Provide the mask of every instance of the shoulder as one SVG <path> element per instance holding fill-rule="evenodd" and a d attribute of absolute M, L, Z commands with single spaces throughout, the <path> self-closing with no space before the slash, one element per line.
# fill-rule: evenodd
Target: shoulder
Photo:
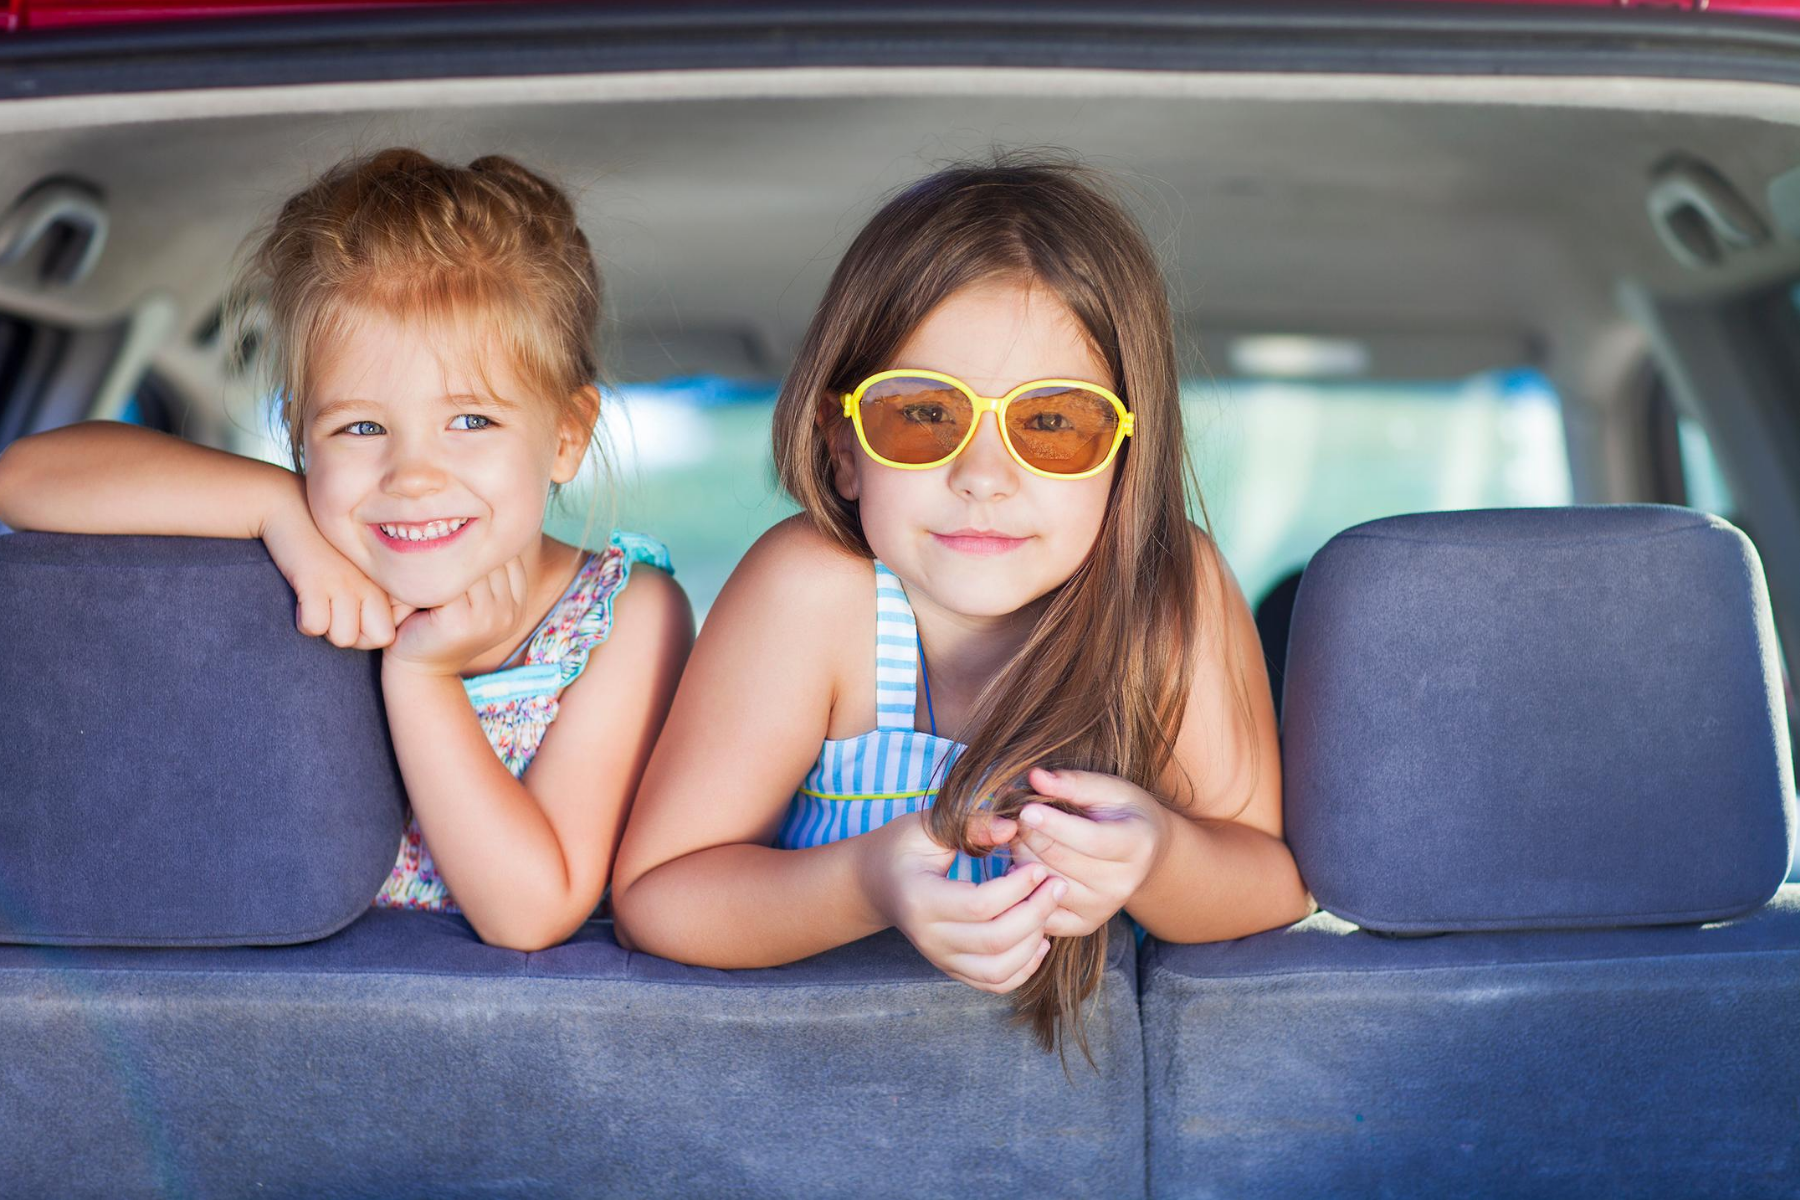
<path fill-rule="evenodd" d="M 628 634 L 652 626 L 663 629 L 682 627 L 692 630 L 692 608 L 684 589 L 667 570 L 649 563 L 640 563 L 632 567 L 629 576 L 619 590 L 614 601 L 613 624 Z"/>
<path fill-rule="evenodd" d="M 1242 600 L 1242 592 L 1230 567 L 1216 541 L 1207 530 L 1191 520 L 1186 525 L 1193 550 L 1199 593 L 1203 599 L 1210 596 L 1214 604 L 1230 596 Z"/>
<path fill-rule="evenodd" d="M 1280 836 L 1278 746 L 1270 687 L 1255 624 L 1242 589 L 1216 542 L 1204 530 L 1189 523 L 1195 557 L 1195 617 L 1185 713 L 1176 742 L 1176 757 L 1186 776 L 1175 787 L 1193 802 L 1188 815 L 1235 819 Z"/>
<path fill-rule="evenodd" d="M 1226 673 L 1234 675 L 1249 666 L 1246 656 L 1260 667 L 1261 660 L 1259 639 L 1245 594 L 1219 546 L 1206 530 L 1190 522 L 1189 527 L 1195 567 L 1195 636 L 1191 659 L 1197 685 L 1205 675 L 1216 679 Z"/>
<path fill-rule="evenodd" d="M 776 671 L 790 684 L 822 681 L 834 697 L 859 660 L 856 649 L 873 645 L 875 624 L 874 575 L 870 560 L 839 546 L 799 514 L 772 527 L 747 551 L 710 610 L 698 642 L 697 657 L 765 678 Z"/>
<path fill-rule="evenodd" d="M 659 542 L 636 535 L 615 535 L 607 546 L 591 553 L 534 642 L 533 661 L 560 663 L 564 688 L 577 683 L 593 657 L 611 662 L 627 657 L 627 652 L 613 647 L 649 642 L 649 654 L 658 655 L 666 645 L 680 645 L 683 653 L 692 640 L 692 613 L 685 594 L 669 573 L 667 552 Z"/>
<path fill-rule="evenodd" d="M 1195 636 L 1189 655 L 1197 674 L 1207 664 L 1217 670 L 1221 659 L 1231 658 L 1233 649 L 1241 649 L 1246 637 L 1255 644 L 1257 636 L 1247 600 L 1234 573 L 1217 543 L 1207 530 L 1189 520 L 1187 527 L 1193 565 L 1193 593 L 1192 600 Z"/>
<path fill-rule="evenodd" d="M 593 679 L 604 680 L 609 690 L 656 678 L 671 687 L 695 639 L 692 609 L 684 590 L 666 571 L 642 561 L 630 567 L 628 576 L 593 606 L 574 632 L 568 652 L 562 660 L 565 696 L 597 692 L 601 685 L 588 683 Z"/>
<path fill-rule="evenodd" d="M 847 613 L 873 608 L 873 568 L 869 559 L 849 551 L 819 531 L 803 514 L 785 519 L 764 533 L 744 556 L 720 595 L 719 606 L 732 609 L 742 606 L 764 610 L 783 623 L 814 627 L 837 625 Z"/>

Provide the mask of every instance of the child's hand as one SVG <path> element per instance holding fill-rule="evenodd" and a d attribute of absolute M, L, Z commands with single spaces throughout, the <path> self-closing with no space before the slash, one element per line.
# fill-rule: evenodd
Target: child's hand
<path fill-rule="evenodd" d="M 319 532 L 303 506 L 287 518 L 268 522 L 261 535 L 271 556 L 297 595 L 296 626 L 308 636 L 324 636 L 336 646 L 366 650 L 380 649 L 394 642 L 397 622 L 412 610 L 394 604 L 388 595 L 339 552 Z"/>
<path fill-rule="evenodd" d="M 983 991 L 1004 995 L 1024 983 L 1038 967 L 1049 947 L 1044 924 L 1068 886 L 1040 865 L 1025 867 L 979 885 L 945 878 L 956 854 L 929 838 L 921 813 L 898 818 L 867 837 L 876 849 L 868 876 L 872 900 L 879 912 L 905 935 L 926 959 L 952 978 Z M 991 817 L 986 833 L 991 844 L 1004 844 L 1017 830 L 1014 822 Z"/>
<path fill-rule="evenodd" d="M 1086 815 L 1076 815 L 1045 804 L 1028 803 L 1019 813 L 1020 834 L 1012 849 L 1015 864 L 1040 863 L 1068 882 L 1068 891 L 1044 926 L 1048 936 L 1079 936 L 1093 932 L 1124 908 L 1155 866 L 1165 844 L 1169 811 L 1147 791 L 1118 777 L 1096 772 L 1035 768 L 1027 780 L 1040 796 L 1076 804 Z"/>
<path fill-rule="evenodd" d="M 384 658 L 384 664 L 422 674 L 450 676 L 459 675 L 469 662 L 510 634 L 519 621 L 526 600 L 527 582 L 522 559 L 515 557 L 477 581 L 463 595 L 439 607 L 414 611 L 403 620 Z"/>

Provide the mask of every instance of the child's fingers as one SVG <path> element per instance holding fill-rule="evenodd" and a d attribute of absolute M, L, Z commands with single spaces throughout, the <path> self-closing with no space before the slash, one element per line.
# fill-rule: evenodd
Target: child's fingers
<path fill-rule="evenodd" d="M 1065 876 L 1078 877 L 1093 868 L 1094 858 L 1051 838 L 1039 831 L 1027 827 L 1017 843 L 1015 852 L 1022 850 L 1054 871 Z"/>
<path fill-rule="evenodd" d="M 327 637 L 332 644 L 344 648 L 354 647 L 358 639 L 360 624 L 360 607 L 353 596 L 338 595 L 331 598 L 329 627 Z"/>
<path fill-rule="evenodd" d="M 524 566 L 521 558 L 516 556 L 506 562 L 505 567 L 509 593 L 513 604 L 523 606 L 527 597 L 527 580 Z"/>
<path fill-rule="evenodd" d="M 1030 978 L 1042 964 L 1051 948 L 1050 937 L 1043 937 L 1038 947 L 1028 962 L 1018 971 L 995 989 L 998 994 L 1008 994 L 1014 991 Z"/>
<path fill-rule="evenodd" d="M 1050 874 L 1041 864 L 1032 864 L 1020 870 L 1012 871 L 982 883 L 962 893 L 963 903 L 960 919 L 978 921 L 992 920 L 1011 909 L 1029 896 Z"/>
<path fill-rule="evenodd" d="M 952 963 L 965 980 L 978 989 L 996 994 L 1004 994 L 1014 989 L 1027 978 L 1048 951 L 1048 939 L 1039 932 L 1034 932 L 1013 946 L 998 954 L 973 958 L 951 959 Z"/>
<path fill-rule="evenodd" d="M 308 636 L 321 636 L 330 629 L 330 606 L 328 600 L 315 592 L 303 591 L 297 595 L 296 625 L 299 631 Z"/>
<path fill-rule="evenodd" d="M 1027 772 L 1027 783 L 1041 795 L 1070 802 L 1084 808 L 1099 805 L 1115 805 L 1126 801 L 1120 792 L 1132 790 L 1132 786 L 1116 776 L 1098 772 L 1069 769 L 1053 770 L 1037 766 Z"/>
<path fill-rule="evenodd" d="M 991 920 L 972 926 L 968 935 L 980 953 L 994 954 L 1027 938 L 1034 932 L 1041 932 L 1046 922 L 1069 890 L 1069 883 L 1061 878 L 1051 877 L 1046 879 L 1026 898 Z"/>
<path fill-rule="evenodd" d="M 972 840 L 980 844 L 991 846 L 1001 846 L 1011 841 L 1018 834 L 1019 827 L 1016 820 L 991 814 L 979 814 L 969 822 L 969 830 Z"/>
<path fill-rule="evenodd" d="M 1133 831 L 1125 821 L 1100 821 L 1063 811 L 1042 803 L 1028 803 L 1020 810 L 1019 821 L 1026 829 L 1028 838 L 1032 830 L 1081 854 L 1094 858 L 1120 860 L 1129 857 L 1133 842 Z"/>
<path fill-rule="evenodd" d="M 1043 933 L 1049 937 L 1075 937 L 1082 936 L 1093 931 L 1088 921 L 1079 914 L 1066 909 L 1058 908 L 1045 923 Z"/>
<path fill-rule="evenodd" d="M 1041 954 L 1044 937 L 1041 930 L 1033 930 L 1013 944 L 991 954 L 969 955 L 952 955 L 947 958 L 948 965 L 979 989 L 998 993 L 1004 990 L 1007 983 Z"/>
<path fill-rule="evenodd" d="M 395 624 L 390 603 L 384 595 L 370 594 L 363 598 L 360 609 L 362 637 L 359 641 L 359 648 L 382 648 L 392 643 L 395 635 Z"/>

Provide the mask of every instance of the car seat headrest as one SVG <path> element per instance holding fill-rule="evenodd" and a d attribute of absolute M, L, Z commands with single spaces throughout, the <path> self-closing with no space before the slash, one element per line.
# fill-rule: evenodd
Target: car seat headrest
<path fill-rule="evenodd" d="M 1404 933 L 1700 922 L 1745 913 L 1772 897 L 1788 872 L 1795 827 L 1794 776 L 1771 612 L 1760 562 L 1750 540 L 1724 520 L 1672 506 L 1624 505 L 1420 514 L 1370 522 L 1338 534 L 1308 564 L 1297 600 L 1288 652 L 1283 737 L 1286 832 L 1303 877 L 1321 906 L 1370 930 Z"/>
<path fill-rule="evenodd" d="M 18 533 L 0 540 L 0 941 L 60 944 L 209 945 L 293 943 L 329 935 L 364 912 L 391 870 L 403 827 L 404 793 L 386 730 L 375 655 L 345 650 L 296 632 L 294 595 L 259 541 Z"/>

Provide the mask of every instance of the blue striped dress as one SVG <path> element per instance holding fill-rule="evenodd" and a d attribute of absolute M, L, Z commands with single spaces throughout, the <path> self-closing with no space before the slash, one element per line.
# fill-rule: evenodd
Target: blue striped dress
<path fill-rule="evenodd" d="M 874 563 L 877 617 L 875 657 L 877 729 L 851 738 L 825 740 L 818 759 L 795 794 L 773 845 L 780 849 L 799 849 L 821 845 L 876 829 L 899 816 L 923 810 L 931 804 L 947 772 L 965 747 L 960 742 L 914 729 L 919 665 L 919 643 L 914 614 L 899 579 L 880 561 Z M 979 859 L 958 853 L 949 871 L 949 878 L 979 883 L 1004 873 L 1009 860 L 1002 851 Z"/>

